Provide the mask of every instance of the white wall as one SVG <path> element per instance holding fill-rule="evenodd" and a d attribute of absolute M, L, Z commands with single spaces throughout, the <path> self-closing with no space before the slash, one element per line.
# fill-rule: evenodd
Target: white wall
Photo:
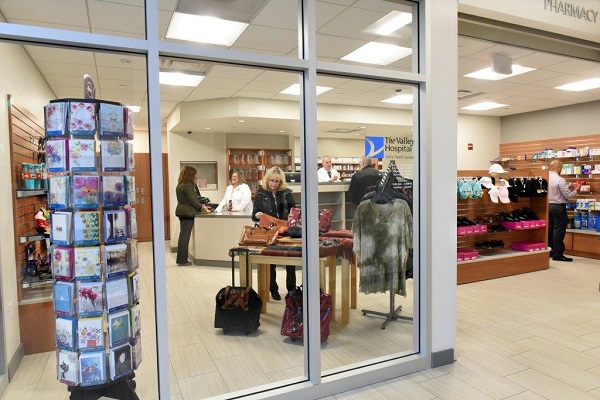
<path fill-rule="evenodd" d="M 149 153 L 149 135 L 148 131 L 142 131 L 134 130 L 134 139 L 130 142 L 133 144 L 133 148 L 134 153 Z M 162 142 L 161 146 L 163 150 L 163 153 L 167 151 L 167 136 L 166 131 L 161 132 L 162 138 Z"/>
<path fill-rule="evenodd" d="M 504 117 L 501 120 L 501 143 L 507 143 L 558 138 L 564 137 L 596 134 L 600 132 L 600 101 L 592 102 L 527 113 Z"/>
<path fill-rule="evenodd" d="M 458 170 L 475 170 L 488 169 L 491 161 L 499 155 L 499 150 L 501 126 L 501 119 L 498 117 L 492 117 L 469 115 L 458 115 L 457 126 L 457 164 Z M 468 143 L 473 143 L 473 150 L 467 150 Z"/>
<path fill-rule="evenodd" d="M 8 94 L 43 121 L 43 108 L 49 101 L 55 97 L 21 45 L 0 43 L 0 96 L 3 106 L 0 112 L 0 181 L 4 184 L 11 182 L 10 145 L 6 99 Z M 20 343 L 20 337 L 17 301 L 17 280 L 21 277 L 16 275 L 15 260 L 14 225 L 12 210 L 12 192 L 8 190 L 0 190 L 0 204 L 4 204 L 4 208 L 0 215 L 0 224 L 4 233 L 0 242 L 1 289 L 3 304 L 2 316 L 5 333 L 5 345 L 7 362 L 11 360 Z"/>

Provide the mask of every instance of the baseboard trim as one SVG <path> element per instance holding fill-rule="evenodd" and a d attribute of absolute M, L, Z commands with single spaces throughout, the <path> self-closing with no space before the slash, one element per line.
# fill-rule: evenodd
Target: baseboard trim
<path fill-rule="evenodd" d="M 21 342 L 18 347 L 7 366 L 8 379 L 9 383 L 13 378 L 21 363 L 24 357 L 24 346 Z"/>
<path fill-rule="evenodd" d="M 455 360 L 454 353 L 454 349 L 450 348 L 442 351 L 434 352 L 431 354 L 431 368 L 435 368 L 453 363 Z"/>

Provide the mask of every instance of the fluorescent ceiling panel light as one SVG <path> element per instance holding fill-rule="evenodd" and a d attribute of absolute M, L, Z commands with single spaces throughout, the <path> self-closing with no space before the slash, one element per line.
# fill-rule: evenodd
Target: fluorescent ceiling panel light
<path fill-rule="evenodd" d="M 559 86 L 554 88 L 557 89 L 569 91 L 578 91 L 576 92 L 600 88 L 600 78 L 593 78 L 589 79 Z"/>
<path fill-rule="evenodd" d="M 287 88 L 280 92 L 280 93 L 285 94 L 296 95 L 300 95 L 300 85 L 298 84 L 293 84 Z M 327 87 L 317 86 L 316 89 L 316 94 L 319 95 L 328 91 L 332 89 L 331 87 Z"/>
<path fill-rule="evenodd" d="M 204 79 L 204 75 L 190 74 L 179 72 L 164 72 L 160 71 L 159 74 L 159 82 L 164 85 L 185 86 L 194 87 L 198 86 L 200 82 Z"/>
<path fill-rule="evenodd" d="M 381 101 L 382 102 L 396 104 L 412 104 L 413 102 L 413 95 L 411 94 L 400 94 Z"/>
<path fill-rule="evenodd" d="M 204 43 L 228 46 L 232 45 L 247 27 L 247 23 L 236 22 L 213 17 L 193 15 L 175 12 L 172 17 L 171 22 L 167 31 L 166 38 L 183 40 Z"/>
<path fill-rule="evenodd" d="M 537 68 L 531 68 L 513 64 L 512 67 L 512 74 L 500 74 L 493 71 L 491 67 L 489 67 L 464 75 L 466 77 L 474 78 L 476 79 L 491 80 L 495 81 L 518 75 L 535 70 Z"/>
<path fill-rule="evenodd" d="M 478 103 L 464 107 L 460 108 L 466 110 L 480 111 L 484 111 L 509 106 L 506 104 L 502 104 L 494 102 L 480 102 L 482 103 Z"/>
<path fill-rule="evenodd" d="M 126 105 L 126 107 L 135 113 L 138 113 L 140 111 L 141 107 L 139 106 L 134 106 Z"/>
<path fill-rule="evenodd" d="M 398 11 L 393 11 L 388 14 L 377 21 L 365 29 L 364 32 L 371 33 L 379 35 L 387 36 L 391 35 L 400 28 L 409 24 L 412 22 L 412 14 Z"/>
<path fill-rule="evenodd" d="M 391 44 L 373 42 L 369 42 L 356 50 L 343 57 L 342 60 L 379 65 L 386 65 L 412 54 L 412 49 Z"/>

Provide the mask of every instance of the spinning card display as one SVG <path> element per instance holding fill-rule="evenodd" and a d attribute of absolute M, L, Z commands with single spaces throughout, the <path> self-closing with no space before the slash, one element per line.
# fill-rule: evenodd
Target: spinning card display
<path fill-rule="evenodd" d="M 79 385 L 79 362 L 78 353 L 76 352 L 59 349 L 57 353 L 57 374 L 59 381 L 67 384 L 73 386 Z"/>
<path fill-rule="evenodd" d="M 96 165 L 95 140 L 91 139 L 70 139 L 68 144 L 69 148 L 69 158 L 70 170 L 74 172 L 77 171 L 96 171 Z"/>
<path fill-rule="evenodd" d="M 100 243 L 100 215 L 98 211 L 82 211 L 74 213 L 74 243 L 78 245 L 91 245 Z"/>
<path fill-rule="evenodd" d="M 124 210 L 104 210 L 104 239 L 106 243 L 110 243 L 121 242 L 127 240 L 127 226 L 126 215 Z"/>
<path fill-rule="evenodd" d="M 105 249 L 104 256 L 105 260 L 104 264 L 106 277 L 109 278 L 116 276 L 123 275 L 127 274 L 129 270 L 128 265 L 128 249 L 126 244 L 116 244 L 114 245 L 105 245 Z"/>
<path fill-rule="evenodd" d="M 57 175 L 49 178 L 49 207 L 52 209 L 64 209 L 70 207 L 70 177 L 67 175 Z"/>
<path fill-rule="evenodd" d="M 100 316 L 103 314 L 104 298 L 103 282 L 77 282 L 77 294 L 78 314 L 83 317 L 96 316 Z"/>
<path fill-rule="evenodd" d="M 84 102 L 71 102 L 69 105 L 69 133 L 73 136 L 94 136 L 96 132 L 96 104 Z"/>
<path fill-rule="evenodd" d="M 80 280 L 98 279 L 102 277 L 102 273 L 101 252 L 100 247 L 76 247 L 74 250 L 74 275 L 75 279 Z"/>

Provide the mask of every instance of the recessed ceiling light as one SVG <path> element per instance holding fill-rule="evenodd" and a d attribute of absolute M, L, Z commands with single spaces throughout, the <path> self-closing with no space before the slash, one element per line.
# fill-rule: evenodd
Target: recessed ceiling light
<path fill-rule="evenodd" d="M 465 75 L 463 76 L 477 79 L 490 80 L 499 80 L 518 75 L 535 70 L 537 69 L 535 68 L 524 67 L 519 65 L 512 65 L 512 74 L 500 74 L 493 71 L 491 67 L 488 67 Z"/>
<path fill-rule="evenodd" d="M 464 107 L 460 109 L 479 111 L 484 111 L 509 106 L 506 104 L 502 104 L 494 102 L 488 102 L 482 102 L 471 105 Z"/>
<path fill-rule="evenodd" d="M 203 129 L 208 130 L 212 130 L 212 128 L 210 127 L 206 127 Z"/>
<path fill-rule="evenodd" d="M 240 123 L 244 123 L 247 121 L 244 119 L 239 119 L 238 122 Z"/>
<path fill-rule="evenodd" d="M 368 127 L 366 126 L 359 126 L 359 129 L 365 129 Z"/>
<path fill-rule="evenodd" d="M 356 50 L 343 57 L 342 60 L 379 65 L 386 65 L 412 54 L 412 49 L 391 44 L 373 42 L 369 42 Z"/>
<path fill-rule="evenodd" d="M 228 46 L 232 45 L 247 27 L 247 23 L 236 22 L 213 17 L 193 15 L 175 12 L 172 17 L 171 22 L 167 31 L 166 38 Z"/>
<path fill-rule="evenodd" d="M 365 29 L 364 32 L 387 36 L 392 34 L 396 31 L 402 27 L 411 23 L 412 21 L 412 14 L 398 11 L 392 11 Z"/>
<path fill-rule="evenodd" d="M 287 88 L 280 92 L 280 93 L 285 94 L 296 95 L 300 95 L 300 85 L 298 84 L 293 84 Z M 332 89 L 331 87 L 327 87 L 317 86 L 316 89 L 316 94 L 319 95 Z"/>
<path fill-rule="evenodd" d="M 582 91 L 594 89 L 600 87 L 600 78 L 593 78 L 589 79 L 559 86 L 554 88 L 557 89 L 569 91 Z"/>
<path fill-rule="evenodd" d="M 413 102 L 413 95 L 411 94 L 400 94 L 381 101 L 382 102 L 396 104 L 412 104 Z"/>
<path fill-rule="evenodd" d="M 131 59 L 126 58 L 122 58 L 121 57 L 120 62 L 126 64 L 130 64 L 132 62 Z"/>
<path fill-rule="evenodd" d="M 287 131 L 283 130 L 279 130 L 279 133 L 284 133 Z"/>
<path fill-rule="evenodd" d="M 134 106 L 126 105 L 126 107 L 135 113 L 139 112 L 141 108 L 140 106 Z"/>
<path fill-rule="evenodd" d="M 198 86 L 200 82 L 204 79 L 205 75 L 183 73 L 181 72 L 164 72 L 160 71 L 159 74 L 159 80 L 160 84 L 169 85 L 194 87 Z"/>

